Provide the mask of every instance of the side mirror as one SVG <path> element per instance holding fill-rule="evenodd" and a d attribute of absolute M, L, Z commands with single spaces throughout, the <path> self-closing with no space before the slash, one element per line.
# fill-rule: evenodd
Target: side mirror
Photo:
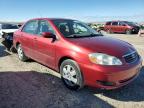
<path fill-rule="evenodd" d="M 43 32 L 42 35 L 42 37 L 47 38 L 51 38 L 55 39 L 56 37 L 53 33 L 49 32 Z"/>

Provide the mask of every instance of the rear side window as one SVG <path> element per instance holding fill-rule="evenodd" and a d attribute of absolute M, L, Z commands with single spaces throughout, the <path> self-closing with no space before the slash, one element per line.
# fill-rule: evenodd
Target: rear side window
<path fill-rule="evenodd" d="M 118 24 L 118 22 L 114 22 L 111 24 L 117 26 Z"/>
<path fill-rule="evenodd" d="M 107 22 L 106 25 L 111 25 L 111 22 Z"/>
<path fill-rule="evenodd" d="M 24 29 L 23 27 L 22 32 L 28 33 L 31 34 L 36 34 L 37 33 L 38 25 L 38 21 L 36 20 L 32 20 L 34 21 L 30 21 L 24 25 Z"/>

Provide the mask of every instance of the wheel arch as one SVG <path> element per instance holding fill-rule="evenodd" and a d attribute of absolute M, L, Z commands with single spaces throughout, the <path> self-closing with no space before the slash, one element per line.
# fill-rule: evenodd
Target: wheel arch
<path fill-rule="evenodd" d="M 15 46 L 16 50 L 17 48 L 20 43 L 21 42 L 16 42 Z"/>
<path fill-rule="evenodd" d="M 58 66 L 57 64 L 58 68 L 57 66 L 58 70 L 59 72 L 60 70 L 60 66 L 62 62 L 68 59 L 74 60 L 75 61 L 72 57 L 66 56 L 64 56 L 60 58 L 58 62 Z"/>
<path fill-rule="evenodd" d="M 73 57 L 65 56 L 63 57 L 61 57 L 58 64 L 58 72 L 60 72 L 60 66 L 62 63 L 64 61 L 69 59 L 75 61 L 77 64 L 79 68 L 80 74 L 81 72 L 82 82 L 82 86 L 79 88 L 82 88 L 85 84 L 84 75 L 81 69 L 81 67 L 78 62 L 79 61 L 76 61 Z"/>

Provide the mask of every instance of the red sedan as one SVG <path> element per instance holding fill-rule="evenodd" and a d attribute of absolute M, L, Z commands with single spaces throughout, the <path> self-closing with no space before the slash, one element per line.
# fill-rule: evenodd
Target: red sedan
<path fill-rule="evenodd" d="M 23 25 L 18 31 L 14 33 L 14 45 L 17 50 L 19 59 L 22 61 L 25 61 L 30 58 L 51 68 L 61 73 L 61 78 L 64 83 L 69 89 L 76 90 L 81 88 L 85 85 L 96 87 L 104 89 L 114 89 L 126 85 L 138 76 L 140 69 L 142 65 L 142 60 L 138 53 L 132 45 L 126 42 L 116 39 L 107 37 L 97 33 L 97 32 L 89 27 L 85 24 L 76 20 L 65 19 L 47 18 L 39 18 L 30 20 Z"/>

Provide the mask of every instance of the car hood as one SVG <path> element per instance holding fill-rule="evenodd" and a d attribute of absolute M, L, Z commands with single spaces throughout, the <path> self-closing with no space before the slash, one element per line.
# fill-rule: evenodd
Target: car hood
<path fill-rule="evenodd" d="M 12 33 L 16 31 L 17 30 L 19 29 L 4 29 L 0 31 L 7 33 Z"/>
<path fill-rule="evenodd" d="M 105 36 L 99 36 L 99 37 L 83 38 L 72 39 L 69 41 L 73 43 L 73 44 L 78 46 L 87 50 L 91 53 L 97 53 L 95 52 L 103 53 L 118 57 L 122 57 L 124 55 L 133 52 L 131 51 L 135 51 L 134 47 L 128 43 L 121 40 L 112 38 Z"/>

